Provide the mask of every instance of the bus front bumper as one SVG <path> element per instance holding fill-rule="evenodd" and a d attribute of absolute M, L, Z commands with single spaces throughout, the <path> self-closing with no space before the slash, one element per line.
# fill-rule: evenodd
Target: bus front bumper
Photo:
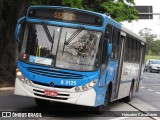
<path fill-rule="evenodd" d="M 14 94 L 19 95 L 31 97 L 42 99 L 53 101 L 67 103 L 81 105 L 86 106 L 90 106 L 94 107 L 95 106 L 96 94 L 95 90 L 93 88 L 89 90 L 81 92 L 77 92 L 75 91 L 75 87 L 70 89 L 48 87 L 40 85 L 34 84 L 31 86 L 21 81 L 17 78 L 16 78 Z M 47 96 L 44 95 L 44 91 L 47 90 L 53 91 L 58 93 L 59 94 L 55 97 Z"/>

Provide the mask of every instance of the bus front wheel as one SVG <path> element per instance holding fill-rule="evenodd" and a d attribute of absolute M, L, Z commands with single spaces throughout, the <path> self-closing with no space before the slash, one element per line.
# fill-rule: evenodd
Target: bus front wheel
<path fill-rule="evenodd" d="M 110 93 L 108 89 L 105 95 L 105 97 L 104 104 L 99 106 L 95 108 L 96 112 L 96 113 L 101 114 L 103 114 L 106 110 L 109 111 L 109 98 L 110 100 L 109 96 L 110 98 Z"/>
<path fill-rule="evenodd" d="M 35 98 L 35 102 L 38 107 L 45 107 L 51 102 L 48 100 L 46 100 Z"/>

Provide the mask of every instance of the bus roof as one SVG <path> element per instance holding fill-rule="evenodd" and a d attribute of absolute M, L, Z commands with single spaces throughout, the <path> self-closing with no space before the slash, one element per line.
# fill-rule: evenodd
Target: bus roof
<path fill-rule="evenodd" d="M 125 32 L 126 33 L 127 33 L 132 36 L 133 36 L 138 39 L 141 40 L 141 41 L 146 43 L 146 39 L 142 37 L 128 29 L 123 26 L 121 26 L 121 30 Z"/>

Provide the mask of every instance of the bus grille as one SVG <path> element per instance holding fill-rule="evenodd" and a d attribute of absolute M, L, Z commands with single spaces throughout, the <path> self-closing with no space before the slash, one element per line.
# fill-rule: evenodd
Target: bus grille
<path fill-rule="evenodd" d="M 56 85 L 53 87 L 51 88 L 59 88 L 70 89 L 74 87 L 75 86 L 62 86 Z M 51 87 L 49 84 L 45 83 L 38 82 L 36 81 L 31 81 L 35 84 L 44 86 Z"/>
<path fill-rule="evenodd" d="M 56 70 L 49 70 L 45 69 L 33 68 L 27 68 L 28 71 L 36 74 L 45 76 L 58 78 L 71 79 L 81 79 L 84 77 L 81 75 L 72 73 L 64 72 Z"/>
<path fill-rule="evenodd" d="M 33 94 L 40 97 L 53 99 L 62 100 L 67 100 L 70 95 L 68 94 L 64 94 L 58 93 L 58 96 L 57 97 L 47 96 L 46 96 L 40 93 L 44 93 L 44 91 L 40 91 L 40 90 L 33 89 L 34 92 L 37 92 Z M 39 93 L 39 94 L 38 95 L 38 93 Z M 62 96 L 64 97 L 61 97 Z"/>

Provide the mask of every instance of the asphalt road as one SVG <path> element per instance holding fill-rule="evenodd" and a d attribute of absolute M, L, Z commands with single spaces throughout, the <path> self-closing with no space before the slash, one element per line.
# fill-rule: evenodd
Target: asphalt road
<path fill-rule="evenodd" d="M 72 105 L 68 104 L 58 103 L 53 102 L 48 106 L 44 108 L 38 108 L 35 103 L 33 98 L 26 97 L 14 95 L 12 91 L 6 91 L 0 92 L 0 112 L 5 111 L 14 111 L 23 112 L 40 113 L 42 114 L 42 118 L 32 118 L 32 120 L 38 119 L 43 120 L 53 120 L 53 119 L 57 120 L 61 120 L 68 119 L 68 120 L 73 119 L 84 119 L 89 120 L 87 119 L 98 120 L 96 119 L 105 120 L 117 120 L 121 119 L 126 120 L 134 120 L 132 119 L 134 118 L 122 117 L 120 113 L 118 111 L 147 111 L 157 111 L 157 109 L 160 109 L 160 74 L 158 73 L 151 73 L 145 72 L 143 82 L 139 91 L 139 92 L 134 94 L 132 101 L 128 104 L 121 101 L 117 101 L 111 104 L 111 112 L 106 112 L 102 115 L 98 115 L 93 112 L 92 113 L 92 108 L 85 107 Z M 137 117 L 139 118 L 135 118 L 133 119 L 139 120 L 152 120 L 153 118 L 148 117 L 142 118 L 144 117 Z M 21 120 L 22 118 L 18 117 L 19 118 L 12 118 L 13 119 L 17 120 Z M 23 118 L 25 120 L 28 119 L 30 120 L 30 118 Z M 11 118 L 7 118 L 10 120 Z M 3 120 L 3 118 L 0 118 L 1 119 Z"/>
<path fill-rule="evenodd" d="M 145 72 L 143 75 L 143 79 L 141 87 L 138 93 L 137 92 L 134 96 L 148 103 L 149 104 L 150 104 L 158 109 L 160 109 L 160 73 L 153 73 Z"/>

